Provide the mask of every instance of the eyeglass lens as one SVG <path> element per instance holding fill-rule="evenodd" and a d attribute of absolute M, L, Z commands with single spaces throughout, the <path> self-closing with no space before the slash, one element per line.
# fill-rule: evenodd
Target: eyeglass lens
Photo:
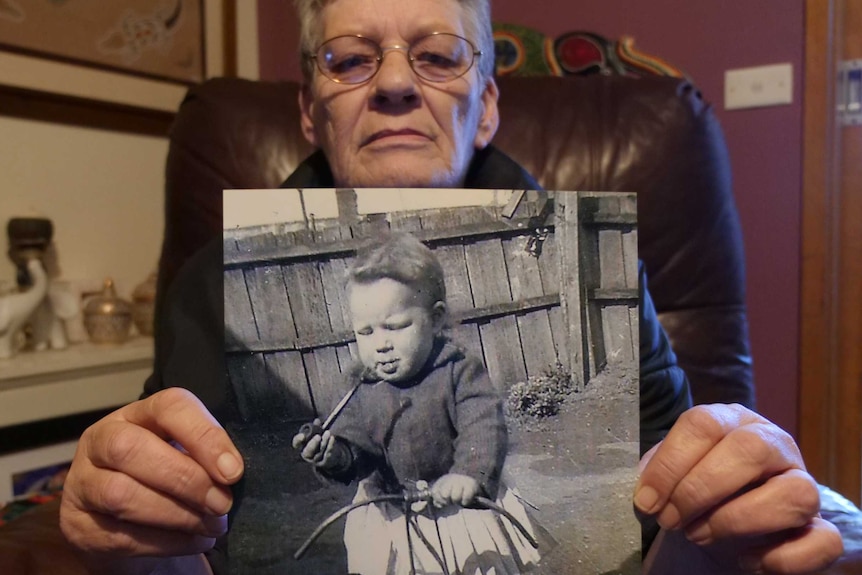
<path fill-rule="evenodd" d="M 376 73 L 382 62 L 384 51 L 376 42 L 367 38 L 356 36 L 340 36 L 327 41 L 319 48 L 316 58 L 318 66 L 323 74 L 338 83 L 354 84 L 366 81 Z M 474 58 L 474 48 L 466 39 L 450 34 L 433 34 L 420 39 L 407 49 L 411 67 L 418 76 L 433 82 L 444 82 L 460 77 L 471 68 Z"/>

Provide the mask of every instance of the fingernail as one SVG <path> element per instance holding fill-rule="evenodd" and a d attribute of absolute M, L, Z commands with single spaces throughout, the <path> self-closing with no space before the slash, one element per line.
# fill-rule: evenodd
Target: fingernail
<path fill-rule="evenodd" d="M 646 514 L 652 514 L 657 510 L 656 508 L 659 500 L 659 496 L 656 490 L 648 486 L 642 486 L 636 493 L 634 499 L 634 503 L 638 510 Z"/>
<path fill-rule="evenodd" d="M 744 555 L 739 558 L 739 565 L 742 570 L 754 573 L 761 573 L 762 564 L 760 558 L 753 556 L 748 555 Z"/>
<path fill-rule="evenodd" d="M 234 455 L 228 452 L 226 452 L 219 456 L 217 463 L 217 467 L 226 480 L 233 480 L 240 474 L 241 468 L 241 463 Z"/>
<path fill-rule="evenodd" d="M 205 501 L 206 506 L 210 513 L 217 516 L 223 515 L 229 511 L 232 503 L 232 499 L 225 489 L 214 486 L 210 488 L 206 496 Z"/>
<path fill-rule="evenodd" d="M 692 526 L 687 529 L 685 534 L 687 539 L 693 543 L 698 544 L 703 544 L 709 541 L 712 536 L 711 528 L 708 523 L 704 521 L 697 525 L 698 524 Z"/>

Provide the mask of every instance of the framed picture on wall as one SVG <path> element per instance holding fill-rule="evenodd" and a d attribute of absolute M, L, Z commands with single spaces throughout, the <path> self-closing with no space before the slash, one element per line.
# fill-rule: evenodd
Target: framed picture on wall
<path fill-rule="evenodd" d="M 0 5 L 0 44 L 5 49 L 165 80 L 187 83 L 202 81 L 205 74 L 203 0 L 116 0 L 107 3 L 99 0 L 87 0 L 39 2 L 23 2 L 19 0 L 1 0 Z"/>
<path fill-rule="evenodd" d="M 25 0 L 0 0 L 0 86 L 170 112 L 175 112 L 189 86 L 221 73 L 223 68 L 224 0 L 119 0 L 106 3 L 99 0 L 56 0 L 41 2 L 29 2 Z"/>

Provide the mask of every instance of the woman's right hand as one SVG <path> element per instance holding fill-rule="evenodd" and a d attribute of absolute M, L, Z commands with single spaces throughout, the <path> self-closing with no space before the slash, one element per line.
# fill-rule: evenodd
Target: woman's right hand
<path fill-rule="evenodd" d="M 239 480 L 244 470 L 241 456 L 224 430 L 193 394 L 181 388 L 170 388 L 119 409 L 96 423 L 82 434 L 64 489 L 60 514 L 60 526 L 67 539 L 78 548 L 96 555 L 121 556 L 179 556 L 200 553 L 212 547 L 216 537 L 224 533 L 227 527 L 226 514 L 233 503 L 229 486 Z"/>

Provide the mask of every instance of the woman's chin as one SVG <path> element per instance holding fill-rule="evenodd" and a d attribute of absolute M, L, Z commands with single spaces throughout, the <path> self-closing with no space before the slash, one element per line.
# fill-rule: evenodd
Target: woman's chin
<path fill-rule="evenodd" d="M 355 176 L 350 178 L 336 178 L 336 187 L 365 188 L 455 188 L 461 187 L 462 178 L 452 172 L 448 166 L 436 167 L 428 162 L 400 161 L 397 157 L 383 162 L 374 163 L 375 169 L 371 170 L 364 169 L 355 171 Z"/>

